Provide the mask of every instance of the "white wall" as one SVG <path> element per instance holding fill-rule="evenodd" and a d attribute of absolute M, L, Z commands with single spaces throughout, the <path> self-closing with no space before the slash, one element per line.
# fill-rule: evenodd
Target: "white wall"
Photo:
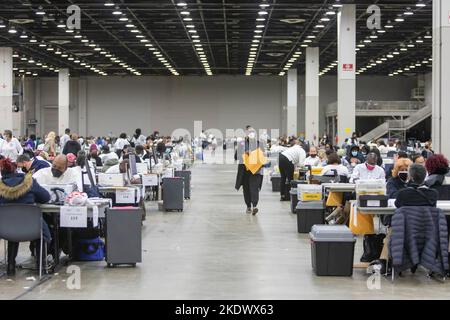
<path fill-rule="evenodd" d="M 218 77 L 87 77 L 86 95 L 87 107 L 87 135 L 97 135 L 118 134 L 123 131 L 131 134 L 138 126 L 146 133 L 156 130 L 168 135 L 176 128 L 185 128 L 193 132 L 194 120 L 203 120 L 203 129 L 216 128 L 221 130 L 242 128 L 249 123 L 257 128 L 270 129 L 282 128 L 280 133 L 284 132 L 285 125 L 286 88 L 285 79 L 281 77 L 264 77 L 220 76 Z M 393 78 L 385 77 L 370 77 L 362 76 L 357 78 L 357 100 L 409 100 L 410 90 L 416 86 L 416 80 L 402 77 Z M 29 98 L 29 115 L 43 107 L 57 105 L 57 78 L 41 78 L 40 83 L 40 99 Z M 320 133 L 325 130 L 325 106 L 337 100 L 337 88 L 336 77 L 325 76 L 320 78 L 320 114 L 321 118 Z M 78 120 L 84 118 L 78 111 L 79 95 L 77 78 L 71 79 L 70 120 L 72 132 L 79 132 Z M 298 80 L 299 85 L 298 128 L 299 132 L 304 132 L 304 104 L 305 80 L 302 75 Z M 27 96 L 36 97 L 35 85 L 29 84 Z M 40 127 L 46 119 L 41 119 Z M 31 83 L 37 79 L 30 79 Z"/>

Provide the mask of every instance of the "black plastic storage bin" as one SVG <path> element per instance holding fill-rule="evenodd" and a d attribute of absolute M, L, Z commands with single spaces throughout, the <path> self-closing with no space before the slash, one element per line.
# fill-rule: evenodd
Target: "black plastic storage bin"
<path fill-rule="evenodd" d="M 281 190 L 281 177 L 276 175 L 271 177 L 272 187 L 272 191 L 275 192 L 280 192 Z"/>
<path fill-rule="evenodd" d="M 291 189 L 290 192 L 291 209 L 291 213 L 295 214 L 296 212 L 296 208 L 298 204 L 298 198 L 297 189 Z"/>
<path fill-rule="evenodd" d="M 296 207 L 298 233 L 310 233 L 312 226 L 317 225 L 317 224 L 321 225 L 325 224 L 325 207 L 323 201 L 312 201 L 308 202 L 298 202 L 298 205 Z"/>
<path fill-rule="evenodd" d="M 311 257 L 312 267 L 317 276 L 353 276 L 354 249 L 356 240 L 355 237 L 347 226 L 337 225 L 314 225 L 310 233 L 311 245 Z"/>
<path fill-rule="evenodd" d="M 388 196 L 384 195 L 362 195 L 358 197 L 358 205 L 361 207 L 388 207 Z"/>
<path fill-rule="evenodd" d="M 292 180 L 291 183 L 291 189 L 296 189 L 299 184 L 307 184 L 309 183 L 305 180 Z"/>

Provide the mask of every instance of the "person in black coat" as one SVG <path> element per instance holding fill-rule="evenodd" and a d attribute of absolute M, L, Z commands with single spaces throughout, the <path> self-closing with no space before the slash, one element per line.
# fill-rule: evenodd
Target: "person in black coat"
<path fill-rule="evenodd" d="M 259 142 L 256 138 L 256 131 L 252 128 L 247 129 L 248 134 L 244 141 L 238 144 L 236 155 L 239 162 L 235 187 L 238 191 L 242 185 L 243 188 L 244 198 L 247 208 L 246 213 L 256 215 L 259 211 L 257 207 L 259 200 L 259 193 L 262 187 L 263 177 L 261 169 L 254 174 L 246 168 L 243 159 L 244 154 L 249 154 L 259 148 L 260 148 Z"/>
<path fill-rule="evenodd" d="M 0 168 L 2 177 L 0 183 L 0 205 L 13 203 L 20 204 L 24 204 L 47 203 L 51 198 L 50 194 L 33 179 L 31 174 L 16 173 L 16 165 L 8 159 L 2 159 L 0 162 Z M 15 261 L 18 251 L 19 243 L 15 242 L 8 242 L 8 259 L 7 274 L 11 276 L 15 275 Z M 47 225 L 43 220 L 43 232 L 44 240 L 49 243 L 51 240 L 51 235 Z M 36 245 L 36 249 L 41 246 Z"/>
<path fill-rule="evenodd" d="M 408 159 L 398 159 L 392 171 L 392 176 L 387 182 L 387 194 L 390 199 L 396 199 L 399 191 L 406 188 L 407 184 L 408 176 L 408 170 L 410 165 L 412 165 L 412 161 Z"/>
<path fill-rule="evenodd" d="M 72 134 L 71 136 L 71 140 L 68 141 L 65 145 L 62 152 L 64 155 L 68 155 L 70 153 L 77 155 L 80 150 L 81 150 L 81 146 L 79 142 L 78 141 L 78 137 L 76 134 Z"/>
<path fill-rule="evenodd" d="M 398 192 L 397 197 L 395 203 L 395 207 L 400 208 L 406 206 L 429 206 L 436 207 L 437 202 L 438 198 L 438 191 L 428 188 L 424 183 L 426 175 L 426 171 L 424 167 L 420 165 L 414 164 L 409 167 L 409 181 L 406 188 Z"/>

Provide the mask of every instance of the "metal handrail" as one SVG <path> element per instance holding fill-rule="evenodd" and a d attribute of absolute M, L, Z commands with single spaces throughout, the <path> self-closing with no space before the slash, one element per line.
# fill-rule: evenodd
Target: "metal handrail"
<path fill-rule="evenodd" d="M 389 110 L 390 112 L 394 111 L 417 111 L 424 107 L 424 103 L 416 101 L 356 101 L 356 111 L 366 111 L 385 110 Z M 326 109 L 326 113 L 333 113 L 337 112 L 337 101 L 332 103 L 328 104 Z"/>

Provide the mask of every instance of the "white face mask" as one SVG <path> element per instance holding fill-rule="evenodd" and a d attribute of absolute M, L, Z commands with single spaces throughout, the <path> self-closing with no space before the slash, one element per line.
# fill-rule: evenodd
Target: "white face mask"
<path fill-rule="evenodd" d="M 255 139 L 256 135 L 256 133 L 252 132 L 250 132 L 248 136 L 250 139 Z"/>

